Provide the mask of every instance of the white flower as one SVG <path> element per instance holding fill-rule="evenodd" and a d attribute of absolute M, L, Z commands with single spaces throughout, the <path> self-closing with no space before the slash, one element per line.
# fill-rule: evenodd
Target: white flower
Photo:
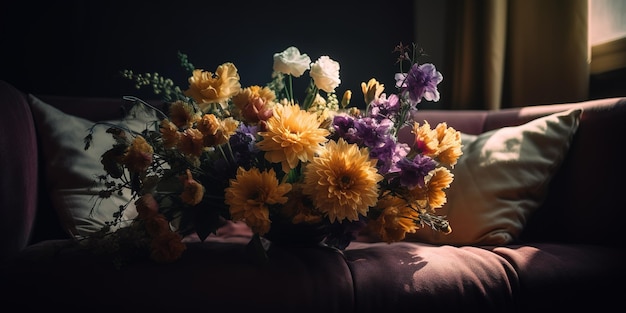
<path fill-rule="evenodd" d="M 331 59 L 327 56 L 321 56 L 316 62 L 311 65 L 311 69 L 310 74 L 317 88 L 323 90 L 327 92 L 334 92 L 335 88 L 342 82 L 339 78 L 339 70 L 340 68 L 339 63 Z"/>
<path fill-rule="evenodd" d="M 300 77 L 304 72 L 310 68 L 311 60 L 307 54 L 301 54 L 299 50 L 295 47 L 291 46 L 285 50 L 281 53 L 275 53 L 273 58 L 274 58 L 273 70 L 285 74 L 291 75 L 295 77 Z"/>

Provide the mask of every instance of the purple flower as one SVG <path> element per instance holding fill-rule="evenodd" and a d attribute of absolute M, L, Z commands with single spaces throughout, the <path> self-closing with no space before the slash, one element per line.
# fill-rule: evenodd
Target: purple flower
<path fill-rule="evenodd" d="M 229 144 L 237 166 L 243 166 L 248 169 L 253 164 L 259 150 L 256 145 L 256 140 L 257 126 L 247 126 L 242 123 L 233 135 L 229 139 Z M 224 166 L 222 163 L 220 166 Z"/>
<path fill-rule="evenodd" d="M 401 185 L 411 189 L 415 188 L 416 186 L 425 187 L 425 178 L 429 172 L 435 169 L 437 164 L 432 158 L 419 154 L 414 157 L 413 161 L 407 158 L 402 159 L 396 164 L 400 170 L 400 175 L 399 177 Z"/>
<path fill-rule="evenodd" d="M 408 94 L 411 105 L 415 105 L 421 102 L 422 98 L 428 101 L 439 101 L 440 95 L 436 86 L 444 79 L 441 73 L 437 71 L 434 65 L 430 63 L 419 65 L 416 62 L 407 73 L 399 73 L 395 75 L 396 83 L 396 87 L 401 88 L 403 94 L 409 93 Z"/>
<path fill-rule="evenodd" d="M 368 147 L 373 148 L 378 147 L 384 144 L 387 139 L 390 135 L 390 131 L 393 126 L 393 122 L 388 119 L 384 119 L 380 121 L 368 117 L 356 119 L 354 125 L 356 130 L 356 134 L 362 144 Z"/>
<path fill-rule="evenodd" d="M 396 164 L 398 162 L 402 159 L 404 159 L 410 150 L 410 147 L 406 144 L 402 143 L 398 143 L 389 136 L 386 141 L 379 147 L 373 148 L 371 149 L 370 156 L 375 159 L 379 159 L 377 165 L 379 173 L 384 175 L 388 173 L 394 173 L 400 171 Z"/>
<path fill-rule="evenodd" d="M 353 143 L 358 143 L 359 139 L 356 134 L 356 130 L 354 125 L 355 123 L 355 118 L 351 116 L 342 114 L 340 115 L 336 115 L 333 119 L 333 127 L 335 131 L 336 136 L 344 139 L 348 142 L 352 144 Z"/>
<path fill-rule="evenodd" d="M 399 98 L 396 94 L 391 94 L 387 99 L 386 94 L 382 93 L 380 97 L 371 102 L 370 107 L 370 117 L 380 120 L 386 118 L 390 119 L 394 119 L 396 115 L 400 112 L 401 104 Z"/>

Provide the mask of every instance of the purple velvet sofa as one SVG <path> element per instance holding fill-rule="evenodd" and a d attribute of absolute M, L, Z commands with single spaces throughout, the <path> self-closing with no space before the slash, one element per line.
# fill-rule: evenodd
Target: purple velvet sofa
<path fill-rule="evenodd" d="M 41 155 L 41 140 L 27 95 L 7 82 L 0 81 L 0 103 L 3 109 L 0 115 L 0 281 L 3 306 L 25 312 L 60 310 L 66 312 L 128 311 L 139 312 L 191 312 L 196 311 L 231 312 L 542 312 L 550 310 L 587 309 L 595 311 L 624 307 L 623 296 L 626 291 L 625 241 L 626 201 L 623 197 L 626 168 L 622 153 L 626 126 L 626 99 L 606 99 L 577 103 L 546 105 L 495 111 L 419 111 L 416 119 L 426 119 L 432 124 L 442 121 L 462 132 L 476 135 L 501 127 L 519 125 L 549 114 L 572 108 L 584 108 L 580 123 L 562 163 L 549 183 L 547 196 L 526 223 L 520 236 L 510 243 L 499 245 L 433 244 L 411 240 L 390 244 L 365 240 L 353 242 L 344 252 L 322 246 L 272 246 L 268 252 L 271 261 L 265 265 L 255 264 L 245 257 L 245 246 L 251 234 L 241 225 L 231 225 L 202 242 L 187 238 L 187 249 L 180 260 L 172 264 L 157 264 L 147 260 L 117 269 L 106 261 L 75 247 L 73 239 L 63 230 L 43 180 L 45 160 Z M 48 97 L 41 95 L 40 99 L 69 114 L 80 116 L 93 121 L 116 117 L 122 99 L 62 97 Z"/>

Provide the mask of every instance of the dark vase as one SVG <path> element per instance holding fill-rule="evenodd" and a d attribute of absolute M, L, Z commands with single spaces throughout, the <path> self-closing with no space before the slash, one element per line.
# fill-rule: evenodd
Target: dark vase
<path fill-rule="evenodd" d="M 316 224 L 310 224 L 304 223 L 298 224 L 294 224 L 287 222 L 281 222 L 273 221 L 269 232 L 265 234 L 262 238 L 256 233 L 246 247 L 246 251 L 253 261 L 261 265 L 270 262 L 271 257 L 267 254 L 272 246 L 291 247 L 317 247 L 324 246 L 323 243 L 328 234 L 328 226 L 322 223 Z"/>
<path fill-rule="evenodd" d="M 317 245 L 321 244 L 328 234 L 328 226 L 323 223 L 310 224 L 308 223 L 302 223 L 294 224 L 290 222 L 278 220 L 276 220 L 271 223 L 270 231 L 263 236 L 273 244 L 282 245 L 298 246 Z"/>

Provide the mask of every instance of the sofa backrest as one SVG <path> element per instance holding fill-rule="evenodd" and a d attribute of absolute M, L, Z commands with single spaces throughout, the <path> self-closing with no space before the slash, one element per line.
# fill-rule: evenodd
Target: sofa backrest
<path fill-rule="evenodd" d="M 4 81 L 0 81 L 0 104 L 2 108 L 2 114 L 0 114 L 0 262 L 19 251 L 27 244 L 34 226 L 37 205 L 38 183 L 38 153 L 35 130 L 32 117 L 27 100 L 23 93 Z"/>

